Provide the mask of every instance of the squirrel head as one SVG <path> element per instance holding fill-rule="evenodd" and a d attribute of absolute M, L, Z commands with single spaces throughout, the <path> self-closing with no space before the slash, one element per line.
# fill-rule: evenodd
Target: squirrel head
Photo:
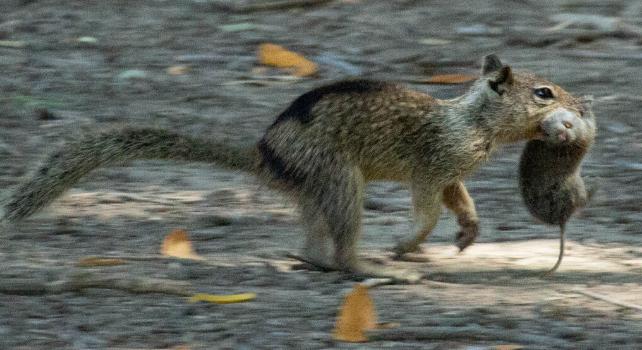
<path fill-rule="evenodd" d="M 484 57 L 481 76 L 474 84 L 469 94 L 476 96 L 477 106 L 481 109 L 479 121 L 487 125 L 489 130 L 493 130 L 494 137 L 501 143 L 515 142 L 522 140 L 541 139 L 554 140 L 558 143 L 571 142 L 586 139 L 594 140 L 595 125 L 593 116 L 587 103 L 573 96 L 557 85 L 547 80 L 528 72 L 514 71 L 510 66 L 504 65 L 495 54 Z"/>

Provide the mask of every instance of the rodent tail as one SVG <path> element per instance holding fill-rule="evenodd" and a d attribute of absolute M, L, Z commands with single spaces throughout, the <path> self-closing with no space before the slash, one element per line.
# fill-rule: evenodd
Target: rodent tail
<path fill-rule="evenodd" d="M 253 172 L 257 152 L 251 147 L 234 146 L 223 142 L 204 140 L 159 129 L 147 128 L 126 128 L 86 136 L 66 143 L 62 148 L 51 154 L 30 178 L 18 186 L 9 198 L 0 221 L 17 221 L 30 215 L 47 205 L 76 183 L 86 174 L 99 167 L 139 159 L 178 160 L 213 163 L 229 168 Z"/>
<path fill-rule="evenodd" d="M 564 255 L 565 245 L 565 223 L 561 223 L 560 226 L 560 241 L 558 258 L 555 265 L 549 270 L 545 273 L 545 276 L 549 276 L 553 274 L 558 268 L 561 264 Z"/>

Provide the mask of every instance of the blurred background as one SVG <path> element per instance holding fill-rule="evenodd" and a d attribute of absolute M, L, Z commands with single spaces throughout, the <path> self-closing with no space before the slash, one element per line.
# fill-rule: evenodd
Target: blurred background
<path fill-rule="evenodd" d="M 523 143 L 504 148 L 467 183 L 478 209 L 483 230 L 478 244 L 462 255 L 454 254 L 452 244 L 456 228 L 453 218 L 445 214 L 427 245 L 433 259 L 423 264 L 384 262 L 424 271 L 444 285 L 388 286 L 371 291 L 381 319 L 400 323 L 401 327 L 478 326 L 481 332 L 500 329 L 524 338 L 393 340 L 363 345 L 369 347 L 444 348 L 489 348 L 514 341 L 529 348 L 640 348 L 642 342 L 639 312 L 587 297 L 563 294 L 579 286 L 632 304 L 642 304 L 642 118 L 642 1 L 497 1 L 273 0 L 259 1 L 171 0 L 105 1 L 4 0 L 0 2 L 0 196 L 4 196 L 52 150 L 66 140 L 90 131 L 127 125 L 151 125 L 232 142 L 253 142 L 288 103 L 305 91 L 328 82 L 355 76 L 396 81 L 440 98 L 452 98 L 462 93 L 478 73 L 481 56 L 494 53 L 513 68 L 534 71 L 576 95 L 592 94 L 599 130 L 596 144 L 586 159 L 582 171 L 600 186 L 595 199 L 568 224 L 569 251 L 555 280 L 536 279 L 524 271 L 552 267 L 557 253 L 557 229 L 537 224 L 523 207 L 517 186 L 517 164 Z M 0 248 L 0 348 L 246 348 L 323 348 L 339 346 L 330 336 L 337 307 L 352 283 L 340 274 L 294 270 L 284 255 L 302 244 L 302 231 L 290 201 L 270 192 L 244 175 L 207 165 L 147 161 L 96 171 L 43 213 L 3 232 Z M 157 254 L 162 237 L 176 227 L 187 229 L 197 251 L 217 266 L 151 260 L 114 267 L 89 269 L 87 273 L 148 276 L 189 283 L 194 289 L 222 293 L 253 291 L 260 295 L 255 302 L 221 307 L 188 304 L 180 297 L 155 293 L 132 294 L 122 290 L 92 289 L 54 293 L 47 289 L 14 287 L 60 282 L 85 271 L 74 264 L 87 255 Z M 369 257 L 386 259 L 384 251 L 411 231 L 408 190 L 398 184 L 376 183 L 368 188 L 362 251 Z M 261 56 L 266 44 L 278 45 L 277 53 Z"/>

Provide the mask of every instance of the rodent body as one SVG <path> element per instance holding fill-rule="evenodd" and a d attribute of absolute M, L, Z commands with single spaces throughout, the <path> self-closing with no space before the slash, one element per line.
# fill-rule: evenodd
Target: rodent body
<path fill-rule="evenodd" d="M 533 216 L 545 223 L 553 225 L 562 225 L 566 223 L 575 210 L 584 206 L 587 202 L 587 192 L 579 171 L 579 163 L 577 158 L 581 159 L 586 150 L 570 146 L 566 147 L 549 145 L 544 141 L 535 140 L 528 143 L 523 153 L 520 163 L 520 186 L 525 203 Z M 565 166 L 565 160 L 575 165 L 572 169 Z"/>
<path fill-rule="evenodd" d="M 444 205 L 456 215 L 461 228 L 456 243 L 461 250 L 472 244 L 479 232 L 478 220 L 474 205 L 463 183 L 464 178 L 480 166 L 499 145 L 536 138 L 542 123 L 560 113 L 579 113 L 579 101 L 559 87 L 530 73 L 515 73 L 491 54 L 485 58 L 481 76 L 463 96 L 450 100 L 440 100 L 395 84 L 358 80 L 335 83 L 311 91 L 297 98 L 272 124 L 255 147 L 236 146 L 214 141 L 206 141 L 154 129 L 129 129 L 104 133 L 72 142 L 49 158 L 33 176 L 17 188 L 5 208 L 5 219 L 14 221 L 27 216 L 50 202 L 94 168 L 115 162 L 134 159 L 166 159 L 211 162 L 252 172 L 273 187 L 291 195 L 298 205 L 307 234 L 303 253 L 306 259 L 321 266 L 367 275 L 413 281 L 420 277 L 416 274 L 368 264 L 357 258 L 356 245 L 360 235 L 364 187 L 368 181 L 391 180 L 407 183 L 411 190 L 417 229 L 416 235 L 396 245 L 396 253 L 402 254 L 416 250 L 433 229 Z M 537 93 L 543 84 L 557 91 L 554 100 Z M 327 250 L 327 246 L 333 246 L 333 256 Z"/>
<path fill-rule="evenodd" d="M 580 168 L 582 160 L 594 141 L 596 130 L 595 119 L 591 109 L 589 101 L 583 101 L 580 115 L 570 114 L 542 123 L 542 134 L 541 139 L 528 141 L 521 157 L 519 169 L 520 188 L 524 202 L 532 215 L 543 222 L 560 227 L 560 251 L 557 263 L 548 273 L 554 272 L 560 265 L 564 251 L 564 239 L 565 225 L 573 213 L 587 204 L 589 197 L 585 184 L 580 174 Z"/>

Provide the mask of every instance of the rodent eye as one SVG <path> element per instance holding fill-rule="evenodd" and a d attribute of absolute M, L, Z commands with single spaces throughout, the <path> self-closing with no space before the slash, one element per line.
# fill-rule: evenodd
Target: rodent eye
<path fill-rule="evenodd" d="M 542 87 L 540 88 L 535 88 L 533 92 L 535 96 L 536 96 L 542 99 L 550 99 L 555 98 L 551 89 L 547 87 Z"/>

